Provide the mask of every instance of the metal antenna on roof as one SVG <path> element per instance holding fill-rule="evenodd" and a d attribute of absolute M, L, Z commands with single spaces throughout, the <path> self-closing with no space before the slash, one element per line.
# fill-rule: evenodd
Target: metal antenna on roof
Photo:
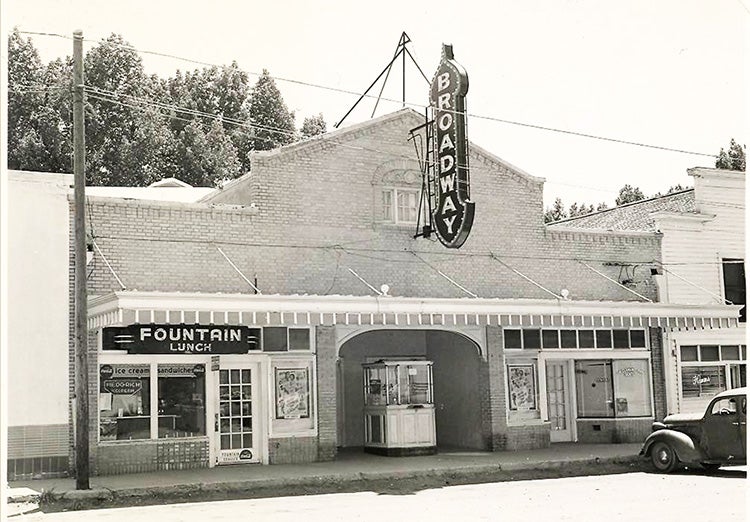
<path fill-rule="evenodd" d="M 338 123 L 334 124 L 334 128 L 338 128 L 348 116 L 384 75 L 385 77 L 372 112 L 371 117 L 373 117 L 378 105 L 392 68 L 399 56 L 402 56 L 402 107 L 406 106 L 405 98 L 406 84 L 406 58 L 407 54 L 429 85 L 429 80 L 424 73 L 414 58 L 410 51 L 406 48 L 406 44 L 412 42 L 407 34 L 402 32 L 393 57 L 387 65 L 354 104 Z"/>

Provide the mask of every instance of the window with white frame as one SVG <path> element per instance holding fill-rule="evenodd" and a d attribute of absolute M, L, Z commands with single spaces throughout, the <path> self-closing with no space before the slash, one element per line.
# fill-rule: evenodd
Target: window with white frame
<path fill-rule="evenodd" d="M 516 329 L 507 327 L 504 331 L 504 349 L 511 350 L 590 349 L 643 349 L 647 347 L 645 329 L 577 329 L 531 328 Z"/>
<path fill-rule="evenodd" d="M 381 192 L 381 220 L 387 222 L 398 224 L 416 224 L 420 211 L 420 192 L 418 189 L 406 188 L 383 188 Z M 422 215 L 426 216 L 424 209 L 421 209 Z"/>
<path fill-rule="evenodd" d="M 745 272 L 743 259 L 722 259 L 722 270 L 725 299 L 736 305 L 744 305 L 740 312 L 740 322 L 746 322 L 746 291 Z"/>
<path fill-rule="evenodd" d="M 681 395 L 683 399 L 706 399 L 726 389 L 746 386 L 746 345 L 680 345 L 679 350 L 681 386 Z"/>

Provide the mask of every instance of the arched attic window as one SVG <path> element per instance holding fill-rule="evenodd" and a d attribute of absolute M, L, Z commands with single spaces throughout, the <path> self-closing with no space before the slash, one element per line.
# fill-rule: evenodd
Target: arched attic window
<path fill-rule="evenodd" d="M 384 224 L 410 226 L 416 226 L 420 212 L 422 216 L 421 222 L 425 224 L 427 213 L 427 201 L 421 201 L 422 175 L 417 161 L 402 159 L 385 162 L 378 167 L 372 179 L 373 191 L 373 204 L 374 214 L 373 219 L 375 223 Z"/>

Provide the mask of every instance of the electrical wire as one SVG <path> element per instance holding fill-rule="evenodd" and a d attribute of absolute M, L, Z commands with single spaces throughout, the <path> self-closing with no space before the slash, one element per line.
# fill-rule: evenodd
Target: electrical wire
<path fill-rule="evenodd" d="M 634 146 L 684 154 L 716 158 L 717 154 L 710 154 L 628 140 L 607 137 L 575 131 L 505 119 L 497 117 L 471 113 L 465 113 L 466 117 L 480 119 L 494 122 L 575 136 L 580 137 Z M 268 75 L 272 79 L 304 86 L 317 88 L 334 92 L 372 98 L 377 98 L 387 101 L 404 104 L 412 108 L 416 107 L 423 110 L 428 106 L 388 98 L 378 97 L 349 90 L 292 79 Z M 87 42 L 93 42 L 131 50 L 138 53 L 159 56 L 205 66 L 222 68 L 227 66 L 187 58 L 171 54 L 140 49 L 133 46 L 103 41 L 97 41 L 89 39 L 82 39 Z M 73 37 L 54 33 L 47 33 L 28 31 L 18 31 L 22 34 L 50 36 L 73 40 Z M 241 70 L 247 74 L 260 77 L 261 74 L 251 71 Z"/>

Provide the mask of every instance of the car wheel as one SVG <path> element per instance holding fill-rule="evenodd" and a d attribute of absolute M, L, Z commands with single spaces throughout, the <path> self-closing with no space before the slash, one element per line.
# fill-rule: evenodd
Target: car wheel
<path fill-rule="evenodd" d="M 665 473 L 670 473 L 676 468 L 679 461 L 673 448 L 667 442 L 658 441 L 651 446 L 650 456 L 652 464 L 656 470 Z"/>
<path fill-rule="evenodd" d="M 720 467 L 720 464 L 712 463 L 700 463 L 703 468 L 703 469 L 709 472 L 713 472 L 717 471 Z"/>

